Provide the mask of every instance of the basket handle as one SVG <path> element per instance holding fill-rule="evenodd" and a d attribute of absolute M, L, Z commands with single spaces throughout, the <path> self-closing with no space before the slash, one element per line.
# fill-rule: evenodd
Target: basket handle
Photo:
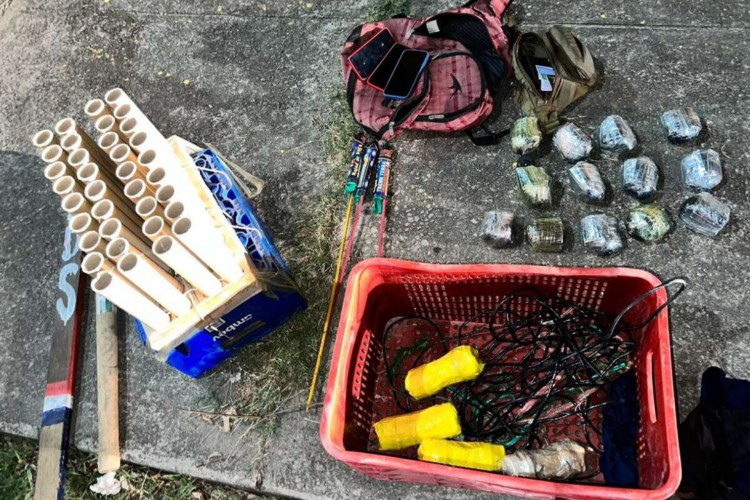
<path fill-rule="evenodd" d="M 662 289 L 666 289 L 669 294 L 669 287 L 675 283 L 681 286 L 669 296 L 667 300 L 661 305 L 641 324 L 630 329 L 639 330 L 655 319 L 662 310 L 669 305 L 681 295 L 687 287 L 689 282 L 686 278 L 677 277 L 668 280 L 659 285 L 654 287 L 637 297 L 621 311 L 612 323 L 606 338 L 611 338 L 614 334 L 619 323 L 626 314 L 629 311 L 644 299 Z"/>

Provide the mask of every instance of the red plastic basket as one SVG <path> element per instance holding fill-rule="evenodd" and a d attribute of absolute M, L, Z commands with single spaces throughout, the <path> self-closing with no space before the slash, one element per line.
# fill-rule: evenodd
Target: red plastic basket
<path fill-rule="evenodd" d="M 375 452 L 370 445 L 373 422 L 382 417 L 382 376 L 382 347 L 380 338 L 387 323 L 397 317 L 417 315 L 437 321 L 457 322 L 489 309 L 507 294 L 522 287 L 532 286 L 547 295 L 553 295 L 610 313 L 617 313 L 640 295 L 661 283 L 657 277 L 645 271 L 623 268 L 567 268 L 514 265 L 433 265 L 386 259 L 370 259 L 356 266 L 350 275 L 335 344 L 320 430 L 321 440 L 328 453 L 364 474 L 380 479 L 457 487 L 534 498 L 626 499 L 663 499 L 676 492 L 681 476 L 667 309 L 634 337 L 639 346 L 634 359 L 641 419 L 637 437 L 637 448 L 640 488 L 618 488 L 597 484 L 569 483 L 521 478 L 424 462 Z M 642 320 L 668 299 L 663 289 L 646 298 L 627 314 L 633 325 Z"/>

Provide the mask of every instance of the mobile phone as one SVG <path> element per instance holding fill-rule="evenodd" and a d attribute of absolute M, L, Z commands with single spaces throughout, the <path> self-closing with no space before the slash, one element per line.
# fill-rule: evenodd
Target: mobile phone
<path fill-rule="evenodd" d="M 426 66 L 430 57 L 428 51 L 408 49 L 403 52 L 393 72 L 384 89 L 384 96 L 396 100 L 403 100 L 410 97 L 418 81 L 419 77 Z"/>
<path fill-rule="evenodd" d="M 393 46 L 395 41 L 390 31 L 386 28 L 380 30 L 352 54 L 349 56 L 348 61 L 354 71 L 360 80 L 367 80 L 372 73 L 384 57 Z"/>
<path fill-rule="evenodd" d="M 381 91 L 383 91 L 397 64 L 402 54 L 408 48 L 405 46 L 396 42 L 388 52 L 372 73 L 367 82 L 371 86 Z"/>

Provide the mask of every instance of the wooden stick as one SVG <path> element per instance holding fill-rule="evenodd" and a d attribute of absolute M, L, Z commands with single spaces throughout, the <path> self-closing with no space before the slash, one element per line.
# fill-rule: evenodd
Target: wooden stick
<path fill-rule="evenodd" d="M 62 257 L 63 263 L 59 276 L 54 327 L 51 344 L 50 357 L 39 441 L 40 448 L 37 465 L 37 473 L 34 499 L 39 500 L 63 498 L 66 464 L 75 384 L 77 344 L 80 329 L 85 287 L 85 275 L 80 272 L 81 253 L 78 249 L 76 235 L 66 228 Z"/>
<path fill-rule="evenodd" d="M 96 298 L 96 311 L 97 389 L 98 427 L 98 471 L 103 474 L 118 470 L 120 466 L 118 394 L 118 364 L 116 314 L 116 308 L 105 298 L 97 293 Z"/>

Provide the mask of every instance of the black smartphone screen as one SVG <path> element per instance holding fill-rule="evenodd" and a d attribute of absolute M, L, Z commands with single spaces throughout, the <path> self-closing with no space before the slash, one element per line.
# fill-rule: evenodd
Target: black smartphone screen
<path fill-rule="evenodd" d="M 371 85 L 379 89 L 384 89 L 396 66 L 402 54 L 406 49 L 405 45 L 395 44 L 377 67 L 368 80 Z"/>
<path fill-rule="evenodd" d="M 405 50 L 402 55 L 393 73 L 384 90 L 384 96 L 396 99 L 405 99 L 409 97 L 414 88 L 421 73 L 424 68 L 429 57 L 427 52 L 419 50 Z"/>
<path fill-rule="evenodd" d="M 383 30 L 376 35 L 361 48 L 350 57 L 349 61 L 358 74 L 361 79 L 367 79 L 394 44 L 394 40 L 391 34 L 388 30 Z"/>

